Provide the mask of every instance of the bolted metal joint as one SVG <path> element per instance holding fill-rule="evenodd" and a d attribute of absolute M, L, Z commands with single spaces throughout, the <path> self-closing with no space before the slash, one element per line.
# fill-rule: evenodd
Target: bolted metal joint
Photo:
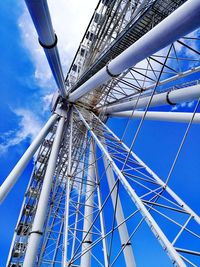
<path fill-rule="evenodd" d="M 57 36 L 55 33 L 55 40 L 52 44 L 48 45 L 45 44 L 41 42 L 39 38 L 38 39 L 40 45 L 45 49 L 50 49 L 54 48 L 57 44 L 58 38 L 57 40 Z"/>
<path fill-rule="evenodd" d="M 122 73 L 118 74 L 113 74 L 109 69 L 109 64 L 107 64 L 106 67 L 106 71 L 109 76 L 113 78 L 116 78 Z"/>

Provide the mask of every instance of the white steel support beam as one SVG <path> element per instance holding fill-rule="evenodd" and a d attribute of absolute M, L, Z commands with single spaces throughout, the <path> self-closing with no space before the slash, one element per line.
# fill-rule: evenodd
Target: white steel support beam
<path fill-rule="evenodd" d="M 35 216 L 33 223 L 32 230 L 29 237 L 23 265 L 23 267 L 31 267 L 35 266 L 35 263 L 37 254 L 42 233 L 43 233 L 43 229 L 45 220 L 47 214 L 46 214 L 48 207 L 48 202 L 52 184 L 53 179 L 57 161 L 60 145 L 62 137 L 63 130 L 65 119 L 64 117 L 61 117 L 59 122 L 57 128 L 53 144 L 46 171 L 38 204 Z"/>
<path fill-rule="evenodd" d="M 57 47 L 57 37 L 54 32 L 53 28 L 49 11 L 48 5 L 46 0 L 25 0 L 27 6 L 30 14 L 32 18 L 34 24 L 39 37 L 39 42 L 40 44 L 44 49 L 48 62 L 57 85 L 62 97 L 66 97 L 66 92 L 63 73 L 62 69 L 59 55 Z"/>
<path fill-rule="evenodd" d="M 71 170 L 72 152 L 72 143 L 73 125 L 73 112 L 71 112 L 70 117 L 70 130 L 69 143 L 68 158 L 67 175 L 66 180 L 67 178 L 66 185 L 66 195 L 65 204 L 64 223 L 64 234 L 63 241 L 64 245 L 63 250 L 63 262 L 62 266 L 65 267 L 67 266 L 68 247 L 68 240 L 69 222 L 69 206 L 70 202 L 71 184 L 71 179 L 72 175 Z"/>
<path fill-rule="evenodd" d="M 90 145 L 89 157 L 88 164 L 88 171 L 86 188 L 85 197 L 85 208 L 84 215 L 83 232 L 83 236 L 82 253 L 90 247 L 92 242 L 92 235 L 91 230 L 93 229 L 90 229 L 93 222 L 93 215 L 94 197 L 95 169 L 94 145 L 94 144 L 93 140 L 91 140 Z M 91 251 L 87 251 L 81 258 L 81 260 L 80 267 L 90 267 L 91 265 Z"/>
<path fill-rule="evenodd" d="M 18 162 L 3 183 L 0 188 L 0 201 L 1 203 L 12 188 L 17 181 L 19 177 L 22 173 L 41 144 L 45 138 L 49 131 L 51 127 L 55 122 L 58 117 L 56 114 L 55 114 L 50 117 L 50 118 L 45 125 L 38 134 L 34 140 L 31 144 Z"/>
<path fill-rule="evenodd" d="M 109 189 L 109 191 L 113 190 L 111 195 L 111 197 L 114 210 L 116 205 L 116 209 L 115 216 L 117 224 L 118 226 L 119 224 L 118 230 L 122 247 L 124 247 L 123 252 L 126 264 L 126 267 L 135 267 L 136 265 L 135 261 L 131 244 L 131 241 L 129 241 L 130 237 L 128 233 L 128 230 L 126 226 L 126 223 L 120 224 L 125 220 L 123 211 L 120 198 L 118 194 L 117 196 L 117 190 L 116 186 L 113 191 L 114 186 L 116 182 L 115 180 L 113 171 L 105 155 L 103 157 L 104 166 L 106 173 Z M 105 144 L 104 147 L 107 152 L 107 148 Z M 117 198 L 117 205 L 115 203 Z M 103 143 L 105 143 L 102 138 Z"/>
<path fill-rule="evenodd" d="M 107 82 L 127 69 L 134 66 L 139 62 L 170 44 L 178 39 L 183 36 L 186 35 L 200 26 L 200 1 L 194 0 L 189 0 L 181 6 L 161 22 L 118 56 L 114 59 L 106 66 L 98 72 L 91 78 L 69 95 L 69 101 L 74 102 L 82 96 Z"/>
<path fill-rule="evenodd" d="M 149 212 L 143 203 L 129 183 L 124 176 L 113 160 L 108 152 L 90 127 L 80 112 L 76 109 L 78 113 L 80 118 L 88 130 L 90 131 L 91 135 L 100 149 L 103 154 L 104 155 L 119 179 L 127 192 L 130 196 L 133 202 L 140 211 L 141 214 L 149 226 L 153 233 L 160 242 L 163 247 L 167 252 L 172 261 L 176 266 L 181 267 L 186 267 L 185 263 L 172 245 L 159 226 Z"/>
<path fill-rule="evenodd" d="M 109 267 L 108 256 L 108 251 L 107 244 L 105 236 L 106 236 L 105 226 L 103 213 L 102 204 L 101 192 L 100 188 L 100 184 L 98 168 L 97 161 L 96 152 L 96 150 L 94 155 L 95 157 L 95 168 L 96 184 L 98 184 L 97 189 L 98 205 L 99 211 L 101 211 L 99 215 L 100 219 L 101 230 L 102 240 L 103 250 L 104 258 L 104 262 L 105 266 L 103 267 Z"/>
<path fill-rule="evenodd" d="M 193 113 L 189 112 L 164 112 L 148 111 L 147 110 L 146 115 L 144 111 L 126 111 L 122 112 L 118 112 L 110 114 L 108 114 L 112 117 L 121 118 L 142 119 L 145 114 L 145 120 L 165 121 L 172 122 L 189 123 L 193 116 Z M 193 123 L 200 124 L 200 113 L 195 113 L 193 120 Z"/>
<path fill-rule="evenodd" d="M 117 112 L 126 111 L 135 109 L 144 108 L 148 105 L 148 104 L 151 99 L 151 102 L 149 106 L 150 107 L 166 105 L 175 105 L 179 103 L 188 102 L 198 99 L 200 96 L 200 84 L 195 85 L 187 87 L 186 88 L 178 89 L 162 93 L 156 94 L 155 93 L 152 99 L 151 98 L 151 96 L 148 96 L 140 97 L 139 100 L 135 98 L 136 99 L 128 100 L 128 101 L 115 104 L 106 106 L 99 109 L 97 110 L 100 112 L 107 114 L 111 114 Z"/>

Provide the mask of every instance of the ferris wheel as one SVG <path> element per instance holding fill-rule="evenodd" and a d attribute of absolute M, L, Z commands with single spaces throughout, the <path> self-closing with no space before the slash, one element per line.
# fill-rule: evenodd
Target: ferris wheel
<path fill-rule="evenodd" d="M 35 155 L 34 167 L 23 201 L 6 266 L 11 267 L 55 266 L 72 267 L 124 266 L 128 267 L 143 266 L 200 266 L 200 219 L 195 207 L 186 202 L 184 196 L 192 195 L 189 185 L 193 184 L 192 173 L 188 166 L 193 163 L 190 137 L 194 130 L 196 139 L 199 131 L 200 116 L 199 112 L 200 82 L 200 0 L 100 0 L 97 5 L 66 76 L 63 73 L 57 46 L 59 41 L 53 29 L 51 17 L 46 0 L 25 0 L 26 4 L 38 34 L 39 43 L 43 48 L 58 88 L 52 99 L 50 118 L 0 187 L 0 202 L 4 200 L 34 155 Z M 185 144 L 190 152 L 184 153 Z M 194 144 L 198 147 L 198 140 L 194 140 Z M 181 131 L 175 135 L 180 127 Z M 188 170 L 187 176 L 184 167 Z"/>

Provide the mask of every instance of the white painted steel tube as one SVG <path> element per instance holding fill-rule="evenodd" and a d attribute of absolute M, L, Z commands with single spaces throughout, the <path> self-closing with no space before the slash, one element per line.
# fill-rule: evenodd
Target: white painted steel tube
<path fill-rule="evenodd" d="M 57 128 L 54 141 L 52 147 L 51 153 L 49 159 L 45 175 L 39 200 L 34 220 L 32 230 L 29 237 L 28 242 L 27 248 L 23 265 L 23 267 L 31 267 L 35 266 L 35 263 L 39 245 L 42 233 L 47 211 L 49 197 L 50 193 L 56 165 L 61 140 L 63 131 L 64 123 L 65 119 L 62 117 L 59 122 Z"/>
<path fill-rule="evenodd" d="M 116 199 L 117 199 L 117 203 L 115 215 L 116 219 L 117 225 L 119 225 L 118 230 L 122 247 L 124 247 L 123 252 L 125 260 L 126 265 L 124 266 L 129 267 L 135 267 L 136 265 L 134 257 L 130 239 L 127 228 L 126 223 L 121 224 L 125 219 L 122 207 L 120 198 L 117 194 L 117 188 L 116 186 L 112 192 L 111 196 L 113 207 L 114 210 L 115 208 Z M 115 184 L 115 180 L 113 171 L 105 155 L 103 157 L 104 166 L 110 191 L 112 190 Z M 108 151 L 106 145 L 103 145 L 107 152 Z M 102 138 L 103 143 L 105 143 L 105 140 L 104 142 Z"/>
<path fill-rule="evenodd" d="M 48 121 L 31 144 L 10 173 L 3 183 L 0 188 L 0 203 L 1 203 L 12 188 L 17 181 L 19 177 L 22 173 L 33 156 L 37 150 L 48 133 L 50 128 L 56 120 L 58 116 L 55 114 L 53 115 L 52 115 Z"/>
<path fill-rule="evenodd" d="M 92 242 L 92 233 L 88 231 L 92 231 L 91 227 L 93 220 L 93 215 L 94 197 L 94 193 L 95 173 L 95 165 L 94 148 L 94 144 L 92 139 L 90 145 L 90 146 L 88 166 L 88 171 L 86 188 L 85 197 L 85 209 L 84 213 L 83 234 L 83 239 L 86 239 L 83 241 L 82 248 L 82 253 L 90 247 Z M 80 267 L 90 267 L 91 265 L 91 251 L 87 251 L 81 258 Z"/>
<path fill-rule="evenodd" d="M 110 72 L 114 75 L 120 74 L 127 69 L 135 65 L 142 60 L 165 47 L 173 42 L 179 38 L 185 35 L 194 30 L 200 26 L 200 1 L 196 0 L 189 0 L 181 6 L 161 22 L 137 41 L 109 63 L 108 68 Z M 112 78 L 106 70 L 106 67 L 104 67 L 91 78 L 69 95 L 69 101 L 74 102 L 82 96 L 108 81 Z"/>
<path fill-rule="evenodd" d="M 76 109 L 78 113 L 80 118 L 88 130 L 90 131 L 91 135 L 99 147 L 103 154 L 107 159 L 111 166 L 127 192 L 130 196 L 133 202 L 140 211 L 147 224 L 148 224 L 153 233 L 160 242 L 163 247 L 167 252 L 170 256 L 171 260 L 179 267 L 186 267 L 186 265 L 183 261 L 180 256 L 170 242 L 154 219 L 148 211 L 141 200 L 136 193 L 124 176 L 115 163 L 108 152 L 105 149 L 103 145 L 95 134 L 90 127 L 80 112 Z"/>
<path fill-rule="evenodd" d="M 101 230 L 102 242 L 103 247 L 104 261 L 104 267 L 109 267 L 108 254 L 107 241 L 105 237 L 106 235 L 104 219 L 104 216 L 102 206 L 102 199 L 101 195 L 100 182 L 98 168 L 96 153 L 96 150 L 94 155 L 95 157 L 95 168 L 96 184 L 98 184 L 97 188 L 97 192 L 98 204 L 99 211 L 101 211 L 99 215 L 100 219 Z"/>
<path fill-rule="evenodd" d="M 199 98 L 200 96 L 200 84 L 196 84 L 198 85 L 191 86 L 184 88 L 171 91 L 158 94 L 155 94 L 152 99 L 150 105 L 150 107 L 166 105 L 175 104 L 186 102 L 189 102 Z M 145 96 L 138 99 L 140 100 L 135 99 L 124 102 L 111 105 L 101 108 L 97 111 L 109 114 L 111 114 L 117 112 L 132 110 L 135 108 L 144 108 L 148 105 L 151 96 Z M 135 107 L 135 106 L 137 102 L 137 107 Z"/>
<path fill-rule="evenodd" d="M 146 115 L 145 116 L 145 120 L 165 121 L 172 122 L 188 123 L 192 119 L 193 113 L 189 112 L 161 112 L 151 111 L 147 111 Z M 143 117 L 145 113 L 144 111 L 133 111 L 135 112 L 129 111 L 125 111 L 123 112 L 118 112 L 110 114 L 111 117 L 124 118 L 126 118 L 139 119 Z M 193 123 L 199 124 L 200 122 L 200 113 L 196 113 L 193 119 Z"/>
<path fill-rule="evenodd" d="M 68 158 L 67 176 L 66 187 L 65 205 L 64 222 L 64 230 L 63 245 L 64 249 L 63 254 L 63 260 L 62 267 L 65 267 L 67 263 L 68 250 L 69 226 L 69 207 L 70 203 L 71 185 L 71 170 L 72 152 L 72 145 L 73 141 L 72 137 L 73 133 L 73 112 L 71 112 L 70 115 L 70 134 L 69 139 Z"/>
<path fill-rule="evenodd" d="M 50 67 L 53 74 L 55 80 L 62 96 L 62 97 L 66 97 L 64 78 L 57 46 L 56 47 L 57 38 L 54 32 L 48 7 L 47 1 L 45 0 L 25 0 L 27 6 L 30 14 L 32 18 L 34 24 L 39 37 L 39 40 L 43 47 Z"/>

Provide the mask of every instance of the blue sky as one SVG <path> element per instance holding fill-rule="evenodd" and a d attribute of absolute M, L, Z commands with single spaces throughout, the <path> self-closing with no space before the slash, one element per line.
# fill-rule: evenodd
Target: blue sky
<path fill-rule="evenodd" d="M 0 69 L 0 83 L 1 87 L 0 110 L 1 117 L 0 124 L 0 185 L 17 162 L 47 118 L 49 114 L 48 104 L 55 86 L 49 71 L 43 51 L 38 47 L 36 33 L 31 34 L 32 25 L 27 12 L 22 1 L 6 0 L 0 2 L 0 39 L 1 62 Z M 135 145 L 135 150 L 144 161 L 163 178 L 166 178 L 180 142 L 186 128 L 186 124 L 182 124 L 146 121 L 143 126 L 140 134 Z M 200 132 L 199 125 L 193 125 L 172 176 L 170 184 L 177 193 L 198 213 L 200 213 L 199 203 L 200 199 L 199 190 L 200 162 L 198 141 Z M 69 0 L 69 4 L 72 4 L 71 15 L 65 16 L 64 12 L 67 8 L 65 1 L 61 1 L 61 7 L 65 8 L 61 16 L 57 16 L 58 12 L 54 2 L 50 1 L 53 8 L 55 25 L 57 34 L 61 41 L 59 45 L 61 52 L 62 60 L 65 72 L 78 45 L 78 43 L 89 20 L 90 15 L 96 5 L 96 1 L 88 1 L 90 8 L 86 8 L 81 2 L 80 10 L 84 8 L 85 12 L 80 13 L 79 21 L 72 20 L 79 5 Z M 30 163 L 17 183 L 5 201 L 0 207 L 0 266 L 5 266 L 6 259 L 19 212 L 32 167 L 32 163 Z M 109 120 L 110 127 L 118 134 L 122 134 L 123 127 L 128 120 L 116 119 Z M 126 142 L 130 144 L 137 122 L 131 122 L 129 130 L 129 134 L 126 138 Z M 195 106 L 187 107 L 179 107 L 179 111 L 191 111 Z M 171 266 L 167 260 L 164 266 Z M 66 19 L 66 23 L 60 23 L 62 19 Z M 165 258 L 165 256 L 161 256 L 160 260 Z M 198 73 L 194 78 L 199 78 Z M 121 127 L 115 127 L 120 124 Z M 56 16 L 59 21 L 55 20 Z M 144 264 L 148 264 L 147 260 Z"/>

